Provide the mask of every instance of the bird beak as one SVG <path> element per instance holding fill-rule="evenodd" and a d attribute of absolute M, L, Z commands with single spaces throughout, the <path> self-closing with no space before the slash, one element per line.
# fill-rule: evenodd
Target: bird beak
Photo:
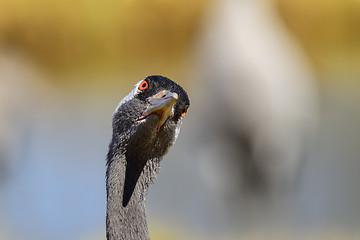
<path fill-rule="evenodd" d="M 147 98 L 148 103 L 149 101 L 149 106 L 138 120 L 140 120 L 144 119 L 150 115 L 154 113 L 158 114 L 160 118 L 157 128 L 157 132 L 159 132 L 160 127 L 162 126 L 168 117 L 172 117 L 174 113 L 173 112 L 173 107 L 178 98 L 178 94 L 176 93 L 165 90 L 163 90 L 156 94 L 151 97 Z"/>

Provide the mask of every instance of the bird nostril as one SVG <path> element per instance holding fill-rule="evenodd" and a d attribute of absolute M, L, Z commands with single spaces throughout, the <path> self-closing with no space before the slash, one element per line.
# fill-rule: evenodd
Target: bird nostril
<path fill-rule="evenodd" d="M 165 90 L 160 91 L 157 95 L 159 96 L 157 97 L 164 98 L 167 96 L 167 91 Z"/>

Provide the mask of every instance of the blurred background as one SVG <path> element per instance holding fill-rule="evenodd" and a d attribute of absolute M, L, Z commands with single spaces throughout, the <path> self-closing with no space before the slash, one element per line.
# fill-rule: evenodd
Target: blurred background
<path fill-rule="evenodd" d="M 169 77 L 184 87 L 190 96 L 191 105 L 177 143 L 162 162 L 162 170 L 149 192 L 147 204 L 149 229 L 153 239 L 360 239 L 360 147 L 360 107 L 360 1 L 221 0 L 173 1 L 158 0 L 88 1 L 0 0 L 0 239 L 22 240 L 105 239 L 105 158 L 111 135 L 111 116 L 119 101 L 132 90 L 134 84 L 148 75 L 159 74 Z"/>

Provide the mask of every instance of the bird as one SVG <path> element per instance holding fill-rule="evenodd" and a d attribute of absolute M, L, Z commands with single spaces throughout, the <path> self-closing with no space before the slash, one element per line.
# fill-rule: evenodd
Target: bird
<path fill-rule="evenodd" d="M 189 107 L 190 103 L 187 93 L 181 86 L 166 77 L 158 75 L 151 75 L 138 82 L 130 93 L 120 101 L 112 117 L 112 125 L 113 131 L 106 162 L 106 185 L 107 199 L 106 222 L 106 234 L 107 240 L 132 239 L 150 239 L 146 220 L 145 205 L 147 192 L 150 185 L 155 179 L 160 167 L 160 162 L 164 156 L 174 144 L 179 134 L 181 125 Z"/>
<path fill-rule="evenodd" d="M 257 0 L 249 1 L 225 0 L 216 1 L 204 22 L 204 29 L 199 37 L 195 58 L 194 71 L 190 73 L 197 81 L 197 96 L 202 101 L 201 111 L 194 111 L 205 115 L 198 118 L 201 122 L 197 127 L 201 132 L 203 147 L 196 147 L 208 171 L 203 171 L 207 182 L 219 182 L 209 187 L 226 192 L 222 194 L 216 193 L 217 197 L 228 195 L 230 199 L 234 199 L 235 189 L 239 190 L 237 195 L 242 198 L 246 195 L 262 194 L 284 192 L 292 189 L 303 164 L 306 147 L 311 135 L 315 131 L 317 119 L 317 93 L 314 75 L 305 55 L 298 44 L 287 30 L 283 23 L 276 14 L 276 9 L 271 2 Z M 205 123 L 200 120 L 207 119 Z"/>
<path fill-rule="evenodd" d="M 252 227 L 269 229 L 269 224 L 277 225 L 281 221 L 288 225 L 293 213 L 288 207 L 298 192 L 305 168 L 311 157 L 312 147 L 315 143 L 319 113 L 319 98 L 316 80 L 312 67 L 300 45 L 287 29 L 277 12 L 276 5 L 271 1 L 254 0 L 250 1 L 228 0 L 213 1 L 204 19 L 192 53 L 193 62 L 189 64 L 193 69 L 188 76 L 193 84 L 192 89 L 196 94 L 192 106 L 193 114 L 186 130 L 192 130 L 192 139 L 184 142 L 184 149 L 191 153 L 192 160 L 198 163 L 198 175 L 202 178 L 204 186 L 213 202 L 208 208 L 215 217 L 208 217 L 211 226 L 239 231 L 239 226 L 247 230 Z"/>

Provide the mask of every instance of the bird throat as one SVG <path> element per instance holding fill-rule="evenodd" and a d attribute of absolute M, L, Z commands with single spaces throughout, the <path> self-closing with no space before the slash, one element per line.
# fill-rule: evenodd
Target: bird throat
<path fill-rule="evenodd" d="M 123 121 L 120 123 L 114 122 L 113 137 L 109 147 L 109 151 L 107 157 L 106 190 L 107 188 L 107 208 L 106 227 L 108 240 L 131 239 L 150 239 L 147 226 L 145 210 L 145 204 L 147 192 L 150 185 L 154 181 L 159 170 L 159 162 L 168 150 L 174 144 L 175 129 L 170 128 L 166 125 L 156 134 L 156 127 L 159 120 L 159 116 L 151 114 L 143 123 L 134 119 L 130 122 Z M 116 115 L 113 119 L 117 120 Z"/>
<path fill-rule="evenodd" d="M 149 186 L 153 181 L 156 176 L 155 169 L 159 168 L 156 166 L 149 166 L 152 165 L 158 165 L 155 160 L 143 160 L 133 161 L 133 159 L 126 158 L 126 166 L 124 182 L 122 197 L 122 206 L 125 207 L 128 205 L 135 190 L 137 184 L 139 181 L 139 188 L 146 193 Z M 140 178 L 141 175 L 141 180 Z M 141 196 L 144 197 L 146 196 Z"/>
<path fill-rule="evenodd" d="M 115 155 L 112 160 L 108 163 L 107 176 L 107 218 L 106 223 L 108 240 L 123 239 L 150 239 L 147 226 L 145 204 L 148 186 L 154 181 L 159 169 L 159 160 L 153 159 L 145 161 L 137 159 L 130 158 L 125 155 Z"/>

